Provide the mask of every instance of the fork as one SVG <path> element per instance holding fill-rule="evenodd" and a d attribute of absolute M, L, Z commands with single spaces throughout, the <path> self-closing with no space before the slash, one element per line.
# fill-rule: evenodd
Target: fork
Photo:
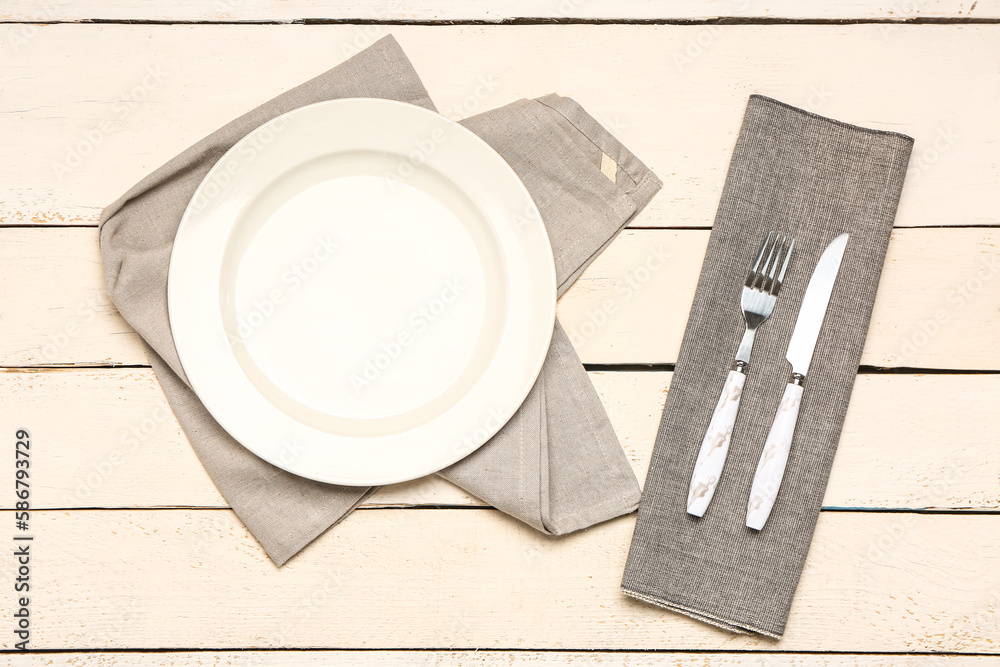
<path fill-rule="evenodd" d="M 686 512 L 702 518 L 713 497 L 726 459 L 746 377 L 746 372 L 757 330 L 771 315 L 787 269 L 795 241 L 772 231 L 766 237 L 748 274 L 742 290 L 741 304 L 746 328 L 699 451 L 689 489 Z"/>

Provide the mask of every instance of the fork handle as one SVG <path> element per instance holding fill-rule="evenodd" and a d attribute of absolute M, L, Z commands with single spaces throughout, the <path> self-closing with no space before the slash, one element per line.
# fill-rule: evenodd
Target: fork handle
<path fill-rule="evenodd" d="M 695 516 L 702 517 L 713 497 L 727 456 L 733 428 L 738 411 L 746 375 L 738 370 L 731 370 L 729 373 L 700 448 L 691 481 L 687 503 L 687 512 Z"/>
<path fill-rule="evenodd" d="M 752 483 L 746 518 L 746 526 L 759 531 L 766 523 L 773 507 L 783 478 L 795 429 L 803 392 L 801 384 L 790 382 L 786 387 L 760 457 Z"/>

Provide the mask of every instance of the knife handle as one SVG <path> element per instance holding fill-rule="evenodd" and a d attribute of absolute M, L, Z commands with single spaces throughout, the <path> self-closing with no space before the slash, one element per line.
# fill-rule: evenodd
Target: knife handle
<path fill-rule="evenodd" d="M 690 484 L 686 512 L 699 517 L 703 516 L 714 495 L 728 453 L 733 427 L 735 422 L 746 377 L 744 373 L 736 370 L 730 370 L 726 381 L 700 448 Z"/>
<path fill-rule="evenodd" d="M 752 484 L 746 518 L 746 526 L 759 531 L 767 521 L 775 502 L 783 477 L 795 429 L 803 392 L 800 376 L 792 376 L 799 381 L 787 384 L 760 457 Z"/>

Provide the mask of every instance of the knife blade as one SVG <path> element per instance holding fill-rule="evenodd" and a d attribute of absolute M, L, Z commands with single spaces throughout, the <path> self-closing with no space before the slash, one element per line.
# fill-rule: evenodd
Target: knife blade
<path fill-rule="evenodd" d="M 823 252 L 810 278 L 785 357 L 792 365 L 792 372 L 767 437 L 752 483 L 747 509 L 746 526 L 760 531 L 767 521 L 775 502 L 783 477 L 794 433 L 805 382 L 816 345 L 826 314 L 849 238 L 846 233 L 836 237 Z"/>

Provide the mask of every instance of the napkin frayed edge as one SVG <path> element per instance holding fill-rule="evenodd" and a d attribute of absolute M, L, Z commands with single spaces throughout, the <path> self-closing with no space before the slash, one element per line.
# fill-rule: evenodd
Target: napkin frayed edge
<path fill-rule="evenodd" d="M 656 606 L 688 616 L 698 621 L 706 623 L 734 633 L 747 635 L 753 633 L 760 634 L 775 639 L 781 639 L 781 635 L 758 628 L 746 625 L 737 625 L 733 622 L 702 612 L 697 611 L 691 608 L 659 598 L 621 587 L 621 592 L 627 596 Z"/>

